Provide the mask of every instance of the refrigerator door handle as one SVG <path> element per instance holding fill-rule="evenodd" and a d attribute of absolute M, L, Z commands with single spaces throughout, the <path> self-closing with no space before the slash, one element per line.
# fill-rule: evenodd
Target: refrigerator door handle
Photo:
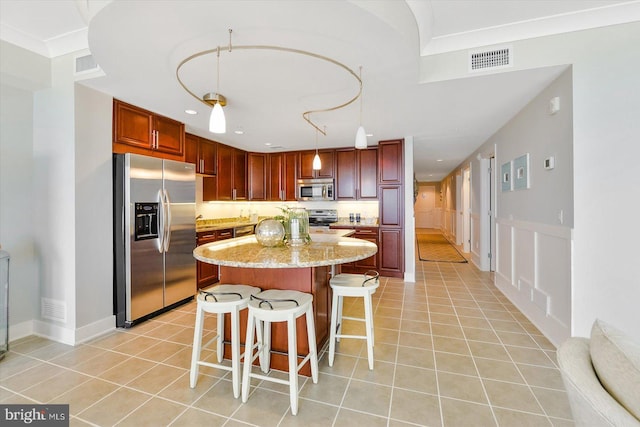
<path fill-rule="evenodd" d="M 157 248 L 159 253 L 163 253 L 164 249 L 165 231 L 165 224 L 166 220 L 165 213 L 165 205 L 162 190 L 158 191 L 157 199 L 159 204 L 158 215 L 158 229 Z"/>
<path fill-rule="evenodd" d="M 164 242 L 164 251 L 165 253 L 169 251 L 170 242 L 171 238 L 171 202 L 169 196 L 169 194 L 165 188 L 164 193 L 165 204 L 167 217 Z"/>

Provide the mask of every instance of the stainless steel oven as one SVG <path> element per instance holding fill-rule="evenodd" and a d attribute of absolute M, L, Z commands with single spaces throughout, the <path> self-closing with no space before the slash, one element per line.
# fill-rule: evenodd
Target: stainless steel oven
<path fill-rule="evenodd" d="M 334 183 L 333 179 L 301 179 L 297 181 L 297 200 L 303 201 L 334 200 Z"/>

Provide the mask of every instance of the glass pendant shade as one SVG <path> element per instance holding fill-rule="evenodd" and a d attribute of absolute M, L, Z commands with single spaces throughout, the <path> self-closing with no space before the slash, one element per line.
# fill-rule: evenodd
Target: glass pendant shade
<path fill-rule="evenodd" d="M 219 103 L 216 103 L 213 108 L 210 116 L 209 125 L 209 132 L 221 134 L 226 133 L 226 121 L 223 109 Z"/>
<path fill-rule="evenodd" d="M 320 170 L 321 168 L 321 161 L 318 153 L 316 151 L 316 153 L 313 160 L 312 166 L 313 170 Z"/>
<path fill-rule="evenodd" d="M 363 149 L 367 148 L 367 138 L 364 127 L 361 124 L 357 130 L 356 136 L 355 139 L 355 148 L 359 149 Z"/>

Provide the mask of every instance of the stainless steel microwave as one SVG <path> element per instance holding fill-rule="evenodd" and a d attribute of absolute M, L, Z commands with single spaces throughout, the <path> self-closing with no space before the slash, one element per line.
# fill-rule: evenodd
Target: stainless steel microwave
<path fill-rule="evenodd" d="M 334 183 L 333 179 L 299 179 L 297 182 L 297 200 L 304 201 L 311 201 L 334 200 Z"/>

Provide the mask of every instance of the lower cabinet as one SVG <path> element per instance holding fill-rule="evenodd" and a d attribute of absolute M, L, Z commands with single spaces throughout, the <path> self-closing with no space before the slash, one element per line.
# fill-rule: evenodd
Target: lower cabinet
<path fill-rule="evenodd" d="M 219 269 L 218 265 L 197 261 L 197 288 L 200 289 L 208 287 L 218 282 L 219 280 Z M 228 239 L 233 237 L 233 229 L 222 229 L 224 230 L 219 230 L 204 232 L 197 232 L 197 245 L 198 246 L 220 240 Z"/>
<path fill-rule="evenodd" d="M 380 245 L 379 246 L 379 256 L 380 264 L 379 271 L 380 275 L 388 277 L 395 277 L 402 278 L 404 271 L 404 260 L 403 229 L 399 228 L 381 228 L 379 234 Z"/>
<path fill-rule="evenodd" d="M 370 270 L 374 270 L 378 271 L 379 265 L 379 254 L 381 250 L 380 247 L 378 235 L 378 227 L 361 227 L 339 226 L 331 226 L 330 229 L 355 229 L 355 234 L 350 237 L 366 240 L 378 245 L 378 252 L 374 255 L 368 258 L 350 263 L 340 264 L 340 270 L 343 273 L 364 273 Z"/>

